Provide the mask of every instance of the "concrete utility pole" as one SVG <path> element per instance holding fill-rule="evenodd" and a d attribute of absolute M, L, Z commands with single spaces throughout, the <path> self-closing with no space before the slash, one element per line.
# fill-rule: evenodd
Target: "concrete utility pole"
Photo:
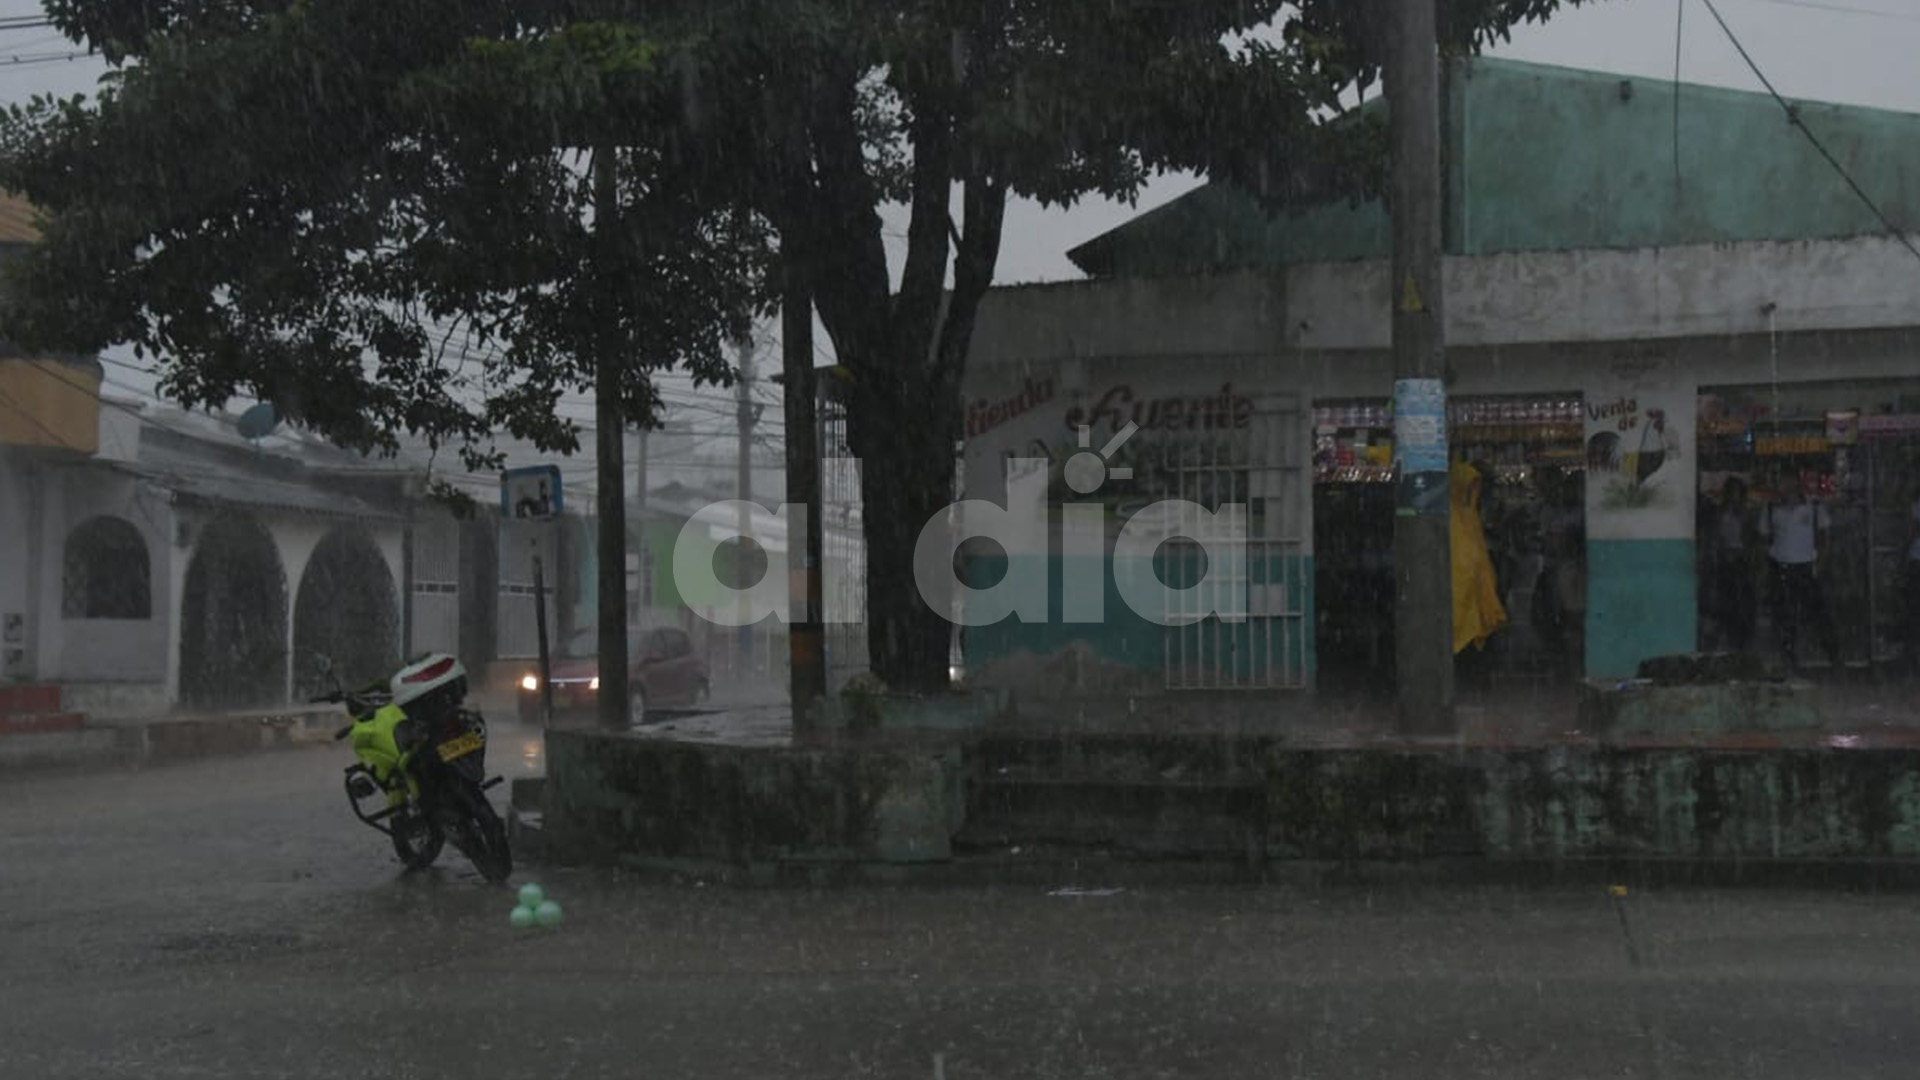
<path fill-rule="evenodd" d="M 1395 455 L 1398 468 L 1395 537 L 1397 683 L 1400 727 L 1408 733 L 1441 734 L 1452 732 L 1454 699 L 1450 533 L 1442 279 L 1442 211 L 1439 136 L 1439 81 L 1436 0 L 1386 0 L 1380 4 L 1387 38 L 1385 77 L 1392 141 L 1392 348 L 1395 377 Z"/>
<path fill-rule="evenodd" d="M 752 503 L 752 433 L 755 422 L 754 407 L 751 394 L 755 367 L 754 345 L 749 333 L 738 340 L 737 419 L 737 498 L 741 504 L 737 517 L 736 578 L 733 587 L 745 590 L 751 583 L 744 579 L 744 557 L 748 551 L 745 538 L 751 530 L 751 514 L 746 504 Z M 751 666 L 753 627 L 741 624 L 737 631 L 738 677 L 744 677 Z M 743 591 L 739 604 L 742 620 L 750 613 L 751 607 Z"/>
<path fill-rule="evenodd" d="M 597 571 L 599 684 L 596 718 L 607 727 L 624 728 L 629 721 L 626 549 L 622 383 L 623 352 L 610 310 L 601 313 L 595 361 L 595 418 L 597 433 L 597 507 L 599 516 Z M 601 280 L 608 283 L 607 306 L 616 302 L 610 293 L 618 259 L 618 165 L 614 149 L 604 145 L 597 148 L 593 158 L 595 233 Z"/>
<path fill-rule="evenodd" d="M 648 453 L 649 429 L 643 421 L 637 432 L 636 496 L 634 505 L 643 512 L 648 505 Z"/>
<path fill-rule="evenodd" d="M 824 650 L 824 604 L 822 578 L 822 506 L 821 461 L 818 444 L 812 334 L 813 302 L 799 266 L 789 260 L 784 269 L 782 361 L 785 442 L 786 502 L 805 509 L 804 545 L 796 545 L 789 529 L 789 569 L 792 592 L 789 627 L 790 697 L 796 737 L 812 732 L 814 704 L 825 695 L 827 687 Z"/>

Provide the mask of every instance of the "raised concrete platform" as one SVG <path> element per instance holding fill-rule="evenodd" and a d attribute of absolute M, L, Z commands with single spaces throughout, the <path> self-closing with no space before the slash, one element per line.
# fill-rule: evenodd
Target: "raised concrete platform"
<path fill-rule="evenodd" d="M 1660 685 L 1643 679 L 1620 682 L 1594 681 L 1584 687 L 1579 712 L 1580 729 L 1607 738 L 1642 735 L 1690 735 L 1698 733 L 1813 731 L 1825 726 L 1818 688 L 1806 681 L 1746 682 L 1712 685 Z"/>
<path fill-rule="evenodd" d="M 1150 860 L 1238 867 L 1241 874 L 1285 874 L 1287 865 L 1444 860 L 1506 865 L 1649 861 L 1666 864 L 1920 862 L 1920 731 L 1859 734 L 1797 731 L 1604 743 L 1587 735 L 1548 745 L 1388 742 L 1346 747 L 1303 747 L 1281 737 L 1234 735 L 1086 735 L 839 739 L 801 747 L 767 738 L 752 745 L 680 740 L 661 733 L 549 732 L 547 782 L 537 817 L 553 856 L 570 861 L 778 879 L 827 867 L 929 874 L 995 857 Z"/>
<path fill-rule="evenodd" d="M 547 732 L 547 782 L 543 812 L 545 843 L 557 859 L 608 863 L 717 862 L 740 866 L 795 859 L 912 862 L 948 859 L 960 809 L 960 755 L 946 748 L 740 746 L 578 730 Z"/>

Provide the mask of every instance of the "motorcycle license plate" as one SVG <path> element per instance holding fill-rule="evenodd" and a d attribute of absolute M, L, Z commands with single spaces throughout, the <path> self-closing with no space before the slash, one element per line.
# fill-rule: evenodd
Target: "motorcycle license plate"
<path fill-rule="evenodd" d="M 476 733 L 469 733 L 441 743 L 436 747 L 442 762 L 449 762 L 479 750 L 484 746 L 484 738 Z"/>

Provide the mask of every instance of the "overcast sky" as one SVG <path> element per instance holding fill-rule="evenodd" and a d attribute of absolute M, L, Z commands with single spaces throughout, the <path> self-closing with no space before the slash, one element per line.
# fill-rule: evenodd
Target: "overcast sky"
<path fill-rule="evenodd" d="M 1920 112 L 1920 4 L 1912 0 L 1715 0 L 1722 14 L 1779 90 L 1790 97 Z M 1511 43 L 1492 50 L 1495 55 L 1663 79 L 1673 77 L 1678 4 L 1686 4 L 1680 36 L 1681 76 L 1688 81 L 1758 91 L 1759 84 L 1713 20 L 1702 0 L 1599 0 L 1562 13 L 1548 23 L 1519 29 Z M 1137 208 L 1096 201 L 1061 212 L 1022 202 L 1009 209 L 997 281 L 1005 284 L 1081 277 L 1064 255 L 1068 249 L 1195 186 L 1191 176 L 1161 178 L 1144 193 Z M 91 90 L 105 66 L 94 59 L 39 63 L 38 58 L 67 52 L 72 47 L 45 28 L 0 31 L 0 100 L 19 103 L 38 93 L 69 94 Z M 41 14 L 33 0 L 0 0 L 0 19 Z M 904 233 L 904 217 L 896 215 L 890 231 Z M 12 63 L 14 57 L 29 57 L 37 62 Z"/>

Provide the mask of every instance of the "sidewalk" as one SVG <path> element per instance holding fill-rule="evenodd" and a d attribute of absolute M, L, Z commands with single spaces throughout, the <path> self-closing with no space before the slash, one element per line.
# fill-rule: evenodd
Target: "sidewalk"
<path fill-rule="evenodd" d="M 1152 698 L 1083 697 L 1072 701 L 1018 702 L 1014 714 L 970 732 L 891 730 L 860 736 L 829 732 L 808 741 L 824 746 L 855 742 L 872 746 L 951 742 L 968 736 L 1025 738 L 1178 737 L 1274 739 L 1299 749 L 1490 749 L 1553 746 L 1724 749 L 1859 749 L 1920 747 L 1920 687 L 1906 680 L 1870 682 L 1855 677 L 1813 684 L 1825 722 L 1815 729 L 1754 732 L 1696 732 L 1678 735 L 1602 734 L 1580 729 L 1578 688 L 1569 686 L 1511 686 L 1462 689 L 1456 710 L 1456 733 L 1442 736 L 1409 736 L 1399 732 L 1391 695 L 1272 694 L 1173 694 Z M 761 701 L 666 713 L 623 733 L 626 737 L 745 747 L 795 746 L 790 708 L 785 703 Z M 563 726 L 584 729 L 595 726 L 588 719 Z"/>
<path fill-rule="evenodd" d="M 208 713 L 185 713 L 143 717 L 87 717 L 82 723 L 57 730 L 24 732 L 0 737 L 0 771 L 50 768 L 134 767 L 207 757 L 240 755 L 271 750 L 333 745 L 335 733 L 349 722 L 339 704 L 302 704 Z M 510 704 L 477 700 L 495 742 L 512 742 L 515 755 L 542 757 L 538 730 L 521 726 Z"/>

